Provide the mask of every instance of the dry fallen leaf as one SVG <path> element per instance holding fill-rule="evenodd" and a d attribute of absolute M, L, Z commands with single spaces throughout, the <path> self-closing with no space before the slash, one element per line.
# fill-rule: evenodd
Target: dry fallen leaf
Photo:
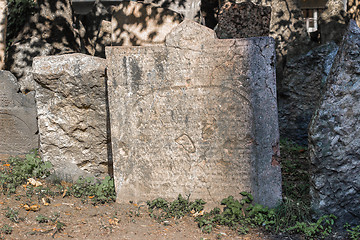
<path fill-rule="evenodd" d="M 42 186 L 42 183 L 38 181 L 33 178 L 29 178 L 27 181 L 27 183 L 32 185 L 36 187 L 41 186 Z"/>
<path fill-rule="evenodd" d="M 50 199 L 48 198 L 42 198 L 42 201 L 43 205 L 48 206 L 50 202 Z"/>
<path fill-rule="evenodd" d="M 40 210 L 40 205 L 35 204 L 30 206 L 27 204 L 26 204 L 23 206 L 26 211 L 33 211 L 35 212 Z"/>
<path fill-rule="evenodd" d="M 116 218 L 112 218 L 114 219 L 109 219 L 109 224 L 112 225 L 118 225 L 120 220 Z"/>
<path fill-rule="evenodd" d="M 201 210 L 203 211 L 193 213 L 191 212 L 193 217 L 202 216 L 204 215 L 204 210 Z"/>
<path fill-rule="evenodd" d="M 67 192 L 67 188 L 66 188 L 63 193 L 62 197 L 64 198 L 65 197 Z"/>

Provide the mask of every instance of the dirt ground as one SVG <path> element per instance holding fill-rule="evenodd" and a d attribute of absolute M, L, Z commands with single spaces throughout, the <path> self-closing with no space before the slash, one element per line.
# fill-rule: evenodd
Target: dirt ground
<path fill-rule="evenodd" d="M 214 230 L 209 234 L 202 232 L 197 225 L 192 216 L 186 216 L 181 219 L 174 219 L 161 223 L 150 217 L 147 207 L 145 203 L 138 205 L 129 203 L 125 204 L 111 203 L 94 205 L 91 198 L 76 198 L 72 196 L 66 196 L 54 185 L 42 180 L 43 187 L 48 186 L 51 191 L 45 193 L 33 191 L 29 191 L 30 185 L 23 185 L 18 187 L 15 194 L 11 195 L 0 193 L 0 240 L 5 239 L 114 239 L 147 239 L 151 240 L 172 239 L 245 239 L 251 240 L 256 239 L 264 239 L 268 240 L 285 239 L 301 240 L 303 238 L 299 236 L 285 236 L 279 235 L 275 236 L 262 231 L 261 229 L 251 229 L 247 235 L 240 235 L 236 232 L 231 230 L 227 227 L 220 227 Z M 11 233 L 6 234 L 6 227 L 12 229 Z M 5 160 L 7 156 L 0 156 L 0 160 Z"/>
<path fill-rule="evenodd" d="M 120 204 L 116 203 L 93 205 L 91 199 L 87 200 L 71 197 L 54 196 L 54 197 L 47 196 L 45 201 L 36 194 L 29 196 L 26 195 L 25 186 L 18 188 L 17 193 L 9 196 L 5 195 L 1 195 L 0 200 L 0 219 L 1 227 L 5 225 L 11 226 L 13 230 L 11 234 L 1 234 L 2 239 L 115 239 L 147 239 L 151 240 L 170 239 L 270 239 L 301 239 L 301 238 L 281 236 L 274 236 L 268 235 L 260 230 L 252 230 L 248 235 L 240 235 L 226 227 L 222 227 L 214 230 L 211 234 L 202 233 L 194 221 L 193 217 L 189 216 L 177 220 L 171 219 L 167 222 L 160 224 L 150 217 L 147 208 L 146 204 L 139 205 L 131 204 Z M 36 220 L 38 216 L 43 216 L 47 218 L 47 222 L 40 223 Z M 6 217 L 12 210 L 18 212 L 17 216 Z M 24 204 L 34 208 L 26 212 Z"/>

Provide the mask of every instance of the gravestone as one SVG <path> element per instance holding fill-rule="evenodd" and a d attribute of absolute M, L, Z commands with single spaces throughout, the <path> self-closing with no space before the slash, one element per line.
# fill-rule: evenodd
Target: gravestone
<path fill-rule="evenodd" d="M 326 79 L 329 73 L 336 54 L 338 50 L 338 46 L 333 42 L 322 45 L 313 49 L 307 53 L 298 56 L 288 60 L 284 69 L 284 78 L 280 89 L 278 88 L 279 127 L 280 129 L 280 135 L 304 146 L 308 146 L 308 130 L 309 124 L 321 98 L 324 94 Z"/>
<path fill-rule="evenodd" d="M 309 127 L 309 146 L 311 165 L 311 182 L 312 207 L 320 215 L 329 214 L 333 214 L 338 217 L 336 224 L 341 229 L 345 223 L 358 225 L 360 220 L 360 124 L 360 59 L 359 55 L 360 49 L 360 30 L 355 21 L 351 20 L 348 29 L 340 46 L 327 80 L 326 91 L 316 112 Z"/>
<path fill-rule="evenodd" d="M 74 181 L 81 176 L 92 176 L 100 178 L 108 174 L 109 168 L 109 163 L 108 158 L 110 154 L 108 151 L 107 118 L 105 59 L 90 56 L 82 54 L 70 54 L 66 55 L 40 57 L 34 58 L 33 67 L 33 75 L 36 82 L 36 98 L 38 117 L 38 122 L 40 137 L 40 147 L 42 159 L 53 164 L 56 175 L 60 178 L 65 180 Z"/>
<path fill-rule="evenodd" d="M 112 46 L 136 46 L 145 45 L 162 44 L 165 40 L 165 36 L 182 21 L 181 15 L 175 12 L 165 8 L 158 7 L 152 4 L 147 4 L 139 2 L 129 1 L 125 1 L 116 6 L 112 7 L 112 17 L 111 21 L 112 27 L 112 32 L 111 36 L 112 40 Z"/>
<path fill-rule="evenodd" d="M 35 148 L 38 148 L 38 138 L 37 131 L 38 131 L 36 119 L 36 109 L 32 94 L 25 95 L 19 92 L 19 86 L 16 79 L 13 74 L 8 71 L 0 71 L 0 129 L 1 133 L 0 148 L 0 154 L 21 154 L 26 153 Z"/>
<path fill-rule="evenodd" d="M 109 82 L 109 100 L 114 166 L 114 176 L 118 202 L 142 201 L 159 197 L 174 199 L 180 194 L 184 196 L 189 195 L 191 199 L 201 198 L 208 202 L 217 203 L 229 195 L 240 198 L 240 191 L 250 191 L 257 202 L 269 206 L 275 206 L 281 199 L 281 175 L 278 161 L 279 147 L 274 63 L 275 59 L 274 40 L 268 37 L 244 39 L 230 39 L 222 40 L 216 39 L 214 31 L 189 20 L 185 20 L 168 35 L 164 45 L 132 47 L 106 47 Z"/>

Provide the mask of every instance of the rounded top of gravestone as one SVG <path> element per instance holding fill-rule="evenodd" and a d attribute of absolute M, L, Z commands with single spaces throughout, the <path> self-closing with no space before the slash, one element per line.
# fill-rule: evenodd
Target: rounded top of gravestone
<path fill-rule="evenodd" d="M 15 76 L 10 72 L 1 70 L 0 73 L 0 83 L 1 81 L 0 88 L 0 108 L 3 107 L 13 107 L 20 101 L 17 95 L 19 91 L 20 87 Z"/>
<path fill-rule="evenodd" d="M 176 27 L 166 36 L 165 43 L 166 47 L 185 48 L 189 48 L 193 49 L 199 47 L 207 41 L 216 39 L 216 35 L 214 31 L 209 28 L 190 20 L 185 20 Z"/>

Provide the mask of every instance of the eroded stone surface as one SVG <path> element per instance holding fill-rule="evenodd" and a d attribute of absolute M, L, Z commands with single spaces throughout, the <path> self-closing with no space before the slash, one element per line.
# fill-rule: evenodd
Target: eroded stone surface
<path fill-rule="evenodd" d="M 320 100 L 324 93 L 326 83 L 326 79 L 329 73 L 339 46 L 332 42 L 313 49 L 307 53 L 293 58 L 288 61 L 284 70 L 284 78 L 280 89 L 278 89 L 279 94 L 278 99 L 280 135 L 304 146 L 308 146 L 308 127 L 311 119 L 318 105 Z"/>
<path fill-rule="evenodd" d="M 336 222 L 340 229 L 346 222 L 357 225 L 360 220 L 360 121 L 360 30 L 354 21 L 352 20 L 338 52 L 328 78 L 326 91 L 321 103 L 312 120 L 309 132 L 309 147 L 312 166 L 312 186 L 311 190 L 312 198 L 312 206 L 320 214 L 333 214 L 339 217 Z"/>
<path fill-rule="evenodd" d="M 0 148 L 0 154 L 17 154 L 26 153 L 35 148 L 38 148 L 38 141 L 36 117 L 36 109 L 34 99 L 32 94 L 25 95 L 19 92 L 19 88 L 20 88 L 14 75 L 7 71 L 0 71 L 0 129 L 1 133 Z"/>
<path fill-rule="evenodd" d="M 269 206 L 274 206 L 281 198 L 281 177 L 278 159 L 278 130 L 274 64 L 275 58 L 274 41 L 269 37 L 237 40 L 217 40 L 212 30 L 190 21 L 186 20 L 169 34 L 164 46 L 121 47 L 106 47 L 109 79 L 109 101 L 111 120 L 112 143 L 114 158 L 114 175 L 118 202 L 142 201 L 159 197 L 174 199 L 180 194 L 184 196 L 189 195 L 191 199 L 201 198 L 209 202 L 217 203 L 229 195 L 240 197 L 239 192 L 244 191 L 252 192 L 256 201 Z"/>
<path fill-rule="evenodd" d="M 216 30 L 217 36 L 222 39 L 235 38 L 260 37 L 258 36 L 269 36 L 270 30 L 271 7 L 262 6 L 256 5 L 251 2 L 244 2 L 236 4 L 229 2 L 227 2 L 220 10 L 218 18 L 218 24 Z"/>
<path fill-rule="evenodd" d="M 147 45 L 160 44 L 164 43 L 167 34 L 182 21 L 181 15 L 175 12 L 165 8 L 158 7 L 152 4 L 147 4 L 139 2 L 129 1 L 124 1 L 117 6 L 112 7 L 112 18 L 111 22 L 112 26 L 112 46 L 134 46 Z"/>
<path fill-rule="evenodd" d="M 61 178 L 67 180 L 75 180 L 80 176 L 88 176 L 102 177 L 108 173 L 108 156 L 107 145 L 108 141 L 107 132 L 106 95 L 105 60 L 103 59 L 82 54 L 70 54 L 61 56 L 39 57 L 34 59 L 33 68 L 33 73 L 36 83 L 36 95 L 41 154 L 44 161 L 50 161 L 54 166 L 56 174 Z"/>

